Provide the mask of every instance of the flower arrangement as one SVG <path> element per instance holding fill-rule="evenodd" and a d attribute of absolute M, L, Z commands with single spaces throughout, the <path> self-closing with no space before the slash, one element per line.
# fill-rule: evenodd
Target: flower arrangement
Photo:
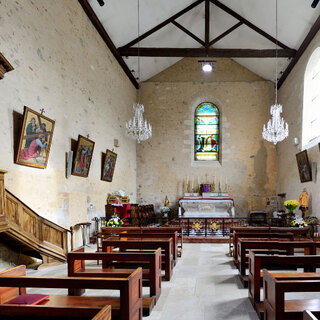
<path fill-rule="evenodd" d="M 297 200 L 288 200 L 284 202 L 284 206 L 287 208 L 289 213 L 293 213 L 294 210 L 298 205 L 299 204 Z"/>
<path fill-rule="evenodd" d="M 298 227 L 301 228 L 306 227 L 309 225 L 301 218 L 296 218 L 291 221 L 291 225 L 294 227 Z"/>
<path fill-rule="evenodd" d="M 160 209 L 161 214 L 165 217 L 168 216 L 169 212 L 170 212 L 170 208 L 166 206 L 162 207 Z"/>
<path fill-rule="evenodd" d="M 106 224 L 107 227 L 121 227 L 124 223 L 115 212 Z"/>

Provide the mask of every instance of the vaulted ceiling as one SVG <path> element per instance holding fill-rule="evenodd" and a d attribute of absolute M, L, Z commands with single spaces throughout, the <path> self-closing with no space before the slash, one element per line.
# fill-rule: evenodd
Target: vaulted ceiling
<path fill-rule="evenodd" d="M 140 0 L 140 35 L 144 34 L 173 16 L 178 15 L 177 19 L 172 19 L 161 28 L 139 42 L 141 69 L 140 81 L 145 81 L 174 64 L 184 56 L 228 56 L 255 73 L 266 79 L 274 81 L 275 77 L 275 64 L 274 55 L 276 32 L 276 16 L 275 12 L 276 0 L 173 0 Z M 130 44 L 138 35 L 138 0 L 105 0 L 105 5 L 101 7 L 96 0 L 78 0 L 84 8 L 88 3 L 114 45 L 119 60 L 122 56 L 127 67 L 127 72 L 134 70 L 132 80 L 137 76 L 137 43 Z M 286 57 L 278 59 L 279 79 L 291 61 L 296 59 L 295 55 L 308 35 L 313 27 L 314 35 L 319 29 L 320 3 L 315 9 L 311 8 L 311 0 L 278 0 L 278 54 Z M 220 51 L 215 49 L 257 49 L 252 51 L 244 50 L 228 50 Z M 182 15 L 177 14 L 189 6 L 193 7 Z M 209 50 L 209 42 L 215 39 L 219 41 L 212 44 Z M 219 36 L 228 33 L 219 40 Z M 181 48 L 173 51 L 169 48 Z"/>

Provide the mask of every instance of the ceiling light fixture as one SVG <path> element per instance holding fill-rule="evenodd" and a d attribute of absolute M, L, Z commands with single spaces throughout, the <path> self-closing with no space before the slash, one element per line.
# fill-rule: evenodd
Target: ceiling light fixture
<path fill-rule="evenodd" d="M 273 143 L 275 145 L 279 142 L 283 141 L 284 139 L 288 137 L 289 133 L 288 125 L 281 116 L 282 110 L 282 105 L 278 103 L 278 93 L 277 89 L 278 79 L 278 60 L 277 62 L 278 54 L 278 42 L 277 44 L 278 38 L 278 1 L 276 0 L 276 55 L 275 59 L 276 61 L 275 84 L 275 104 L 270 107 L 270 113 L 272 117 L 268 122 L 267 127 L 264 124 L 262 135 L 263 139 Z"/>
<path fill-rule="evenodd" d="M 319 0 L 314 0 L 311 5 L 312 8 L 316 8 L 317 4 L 318 6 Z"/>
<path fill-rule="evenodd" d="M 212 72 L 214 68 L 214 64 L 213 63 L 217 61 L 211 60 L 199 60 L 198 62 L 202 64 L 202 71 L 205 72 Z"/>
<path fill-rule="evenodd" d="M 143 119 L 144 105 L 139 103 L 140 99 L 140 86 L 138 90 L 137 102 L 133 106 L 134 114 L 133 118 L 129 120 L 126 124 L 126 131 L 127 135 L 133 139 L 137 140 L 138 144 L 139 143 L 152 137 L 152 127 L 147 121 Z M 140 58 L 139 53 L 140 45 L 140 41 L 138 41 L 138 75 L 137 80 L 140 80 Z M 138 40 L 140 36 L 140 4 L 138 0 Z"/>

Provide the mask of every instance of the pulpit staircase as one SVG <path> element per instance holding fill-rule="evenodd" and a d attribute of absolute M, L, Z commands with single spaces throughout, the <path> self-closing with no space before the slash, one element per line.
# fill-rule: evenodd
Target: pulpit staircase
<path fill-rule="evenodd" d="M 16 251 L 38 258 L 42 259 L 44 264 L 57 260 L 63 262 L 67 261 L 66 260 L 68 250 L 67 246 L 68 240 L 68 230 L 40 216 L 10 192 L 5 189 L 4 178 L 6 171 L 0 170 L 0 241 Z"/>

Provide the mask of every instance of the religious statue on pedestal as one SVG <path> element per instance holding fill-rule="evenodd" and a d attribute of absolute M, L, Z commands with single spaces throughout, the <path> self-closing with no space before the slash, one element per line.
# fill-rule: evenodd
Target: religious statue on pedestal
<path fill-rule="evenodd" d="M 302 217 L 304 220 L 305 216 L 305 213 L 308 208 L 308 193 L 305 187 L 303 190 L 303 191 L 299 197 L 299 206 L 300 204 L 299 211 L 300 209 L 302 213 Z"/>

